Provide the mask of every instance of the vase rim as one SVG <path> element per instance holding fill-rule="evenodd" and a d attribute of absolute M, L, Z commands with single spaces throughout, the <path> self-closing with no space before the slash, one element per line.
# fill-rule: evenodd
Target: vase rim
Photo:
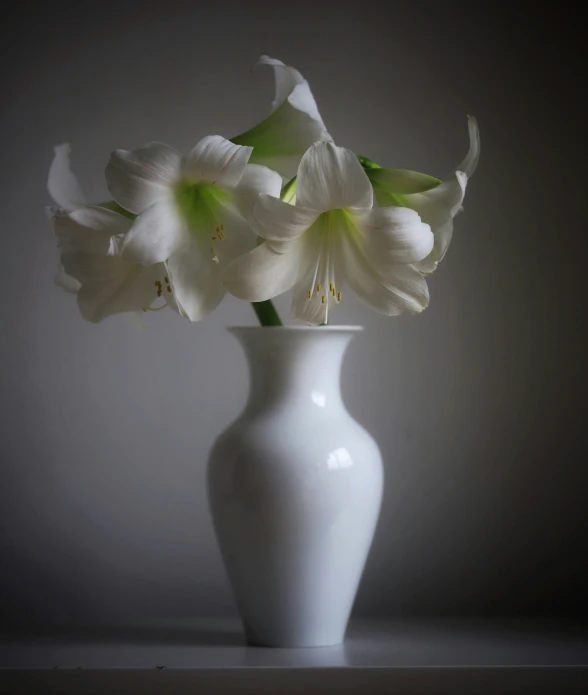
<path fill-rule="evenodd" d="M 317 326 L 311 325 L 301 326 L 297 325 L 277 326 L 265 326 L 247 325 L 245 326 L 228 326 L 227 329 L 230 332 L 250 332 L 262 330 L 267 331 L 293 331 L 298 332 L 317 331 L 318 328 L 322 332 L 359 332 L 363 331 L 363 326 L 355 325 L 335 325 Z"/>

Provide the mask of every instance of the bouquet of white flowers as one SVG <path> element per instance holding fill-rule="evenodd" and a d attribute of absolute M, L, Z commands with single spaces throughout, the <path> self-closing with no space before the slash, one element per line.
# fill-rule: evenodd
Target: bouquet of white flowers
<path fill-rule="evenodd" d="M 159 310 L 169 307 L 193 322 L 201 319 L 218 306 L 227 291 L 252 303 L 262 325 L 282 325 L 270 299 L 293 288 L 292 315 L 309 324 L 327 324 L 332 308 L 343 300 L 345 285 L 380 312 L 389 315 L 420 312 L 428 306 L 429 294 L 425 277 L 436 269 L 451 241 L 454 217 L 461 209 L 467 182 L 477 166 L 480 148 L 477 122 L 469 116 L 470 152 L 446 181 L 412 171 L 385 168 L 334 143 L 322 120 L 307 81 L 293 68 L 263 55 L 258 64 L 272 66 L 277 90 L 270 115 L 257 126 L 230 140 L 216 134 L 204 138 L 185 156 L 163 143 L 152 142 L 135 151 L 115 150 L 104 172 L 112 200 L 96 203 L 88 201 L 69 165 L 69 145 L 56 146 L 47 187 L 57 206 L 47 208 L 60 246 L 61 266 L 57 280 L 65 289 L 76 292 L 82 317 L 95 323 L 114 313 Z"/>

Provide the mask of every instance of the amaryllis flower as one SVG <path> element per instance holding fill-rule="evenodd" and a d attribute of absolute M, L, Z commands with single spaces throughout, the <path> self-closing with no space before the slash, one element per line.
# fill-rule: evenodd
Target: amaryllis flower
<path fill-rule="evenodd" d="M 55 233 L 60 241 L 61 262 L 67 276 L 76 280 L 80 285 L 77 295 L 78 306 L 83 317 L 90 322 L 99 322 L 109 315 L 142 310 L 147 312 L 158 298 L 162 297 L 166 303 L 159 302 L 158 309 L 170 304 L 175 307 L 165 268 L 162 263 L 147 267 L 134 263 L 129 263 L 116 256 L 109 255 L 113 240 L 126 234 L 132 225 L 132 220 L 114 211 L 95 206 L 81 208 L 69 213 L 55 213 L 53 225 Z"/>
<path fill-rule="evenodd" d="M 293 288 L 293 315 L 311 324 L 327 323 L 330 307 L 342 301 L 345 282 L 362 299 L 384 314 L 395 315 L 405 312 L 420 312 L 427 306 L 429 297 L 426 282 L 413 264 L 428 256 L 433 245 L 433 236 L 428 225 L 423 223 L 415 211 L 402 207 L 373 208 L 373 189 L 367 176 L 353 152 L 328 142 L 312 145 L 302 158 L 297 175 L 296 204 L 292 205 L 270 195 L 260 195 L 253 211 L 257 231 L 266 241 L 257 248 L 232 262 L 225 272 L 225 281 L 231 293 L 248 301 L 263 301 Z"/>
<path fill-rule="evenodd" d="M 277 173 L 265 167 L 247 164 L 253 148 L 236 145 L 220 136 L 209 136 L 201 140 L 186 157 L 163 143 L 151 143 L 133 152 L 117 150 L 112 155 L 105 173 L 109 189 L 117 204 L 139 216 L 117 246 L 117 252 L 123 260 L 149 265 L 164 262 L 172 290 L 181 312 L 193 321 L 201 319 L 218 305 L 226 292 L 221 280 L 221 272 L 229 262 L 255 245 L 256 239 L 247 221 L 259 193 L 279 194 L 281 179 Z"/>
<path fill-rule="evenodd" d="M 271 114 L 258 125 L 239 136 L 232 138 L 233 143 L 254 147 L 250 162 L 265 165 L 277 171 L 288 180 L 294 176 L 303 155 L 312 144 L 318 141 L 331 140 L 319 112 L 308 83 L 296 69 L 268 56 L 261 56 L 257 64 L 273 66 L 275 78 L 275 94 Z"/>
<path fill-rule="evenodd" d="M 113 240 L 127 233 L 132 224 L 132 219 L 107 207 L 119 207 L 111 202 L 93 206 L 70 167 L 70 145 L 64 144 L 55 147 L 55 155 L 49 171 L 48 189 L 57 206 L 47 208 L 48 215 L 53 221 L 53 229 L 58 239 L 60 251 L 60 268 L 55 280 L 57 284 L 67 291 L 77 293 L 78 306 L 84 318 L 97 323 L 109 315 L 150 309 L 159 297 L 165 298 L 165 304 L 157 302 L 159 309 L 168 304 L 176 308 L 169 284 L 165 281 L 166 271 L 163 263 L 147 268 L 139 264 L 126 262 L 109 254 Z"/>
<path fill-rule="evenodd" d="M 451 177 L 437 186 L 433 178 L 427 190 L 416 192 L 403 189 L 403 184 L 407 184 L 408 180 L 395 176 L 393 170 L 378 168 L 367 169 L 368 176 L 372 182 L 376 198 L 379 206 L 402 206 L 410 208 L 418 212 L 423 222 L 429 224 L 435 237 L 434 247 L 426 258 L 414 265 L 424 273 L 430 273 L 435 270 L 447 251 L 451 241 L 453 232 L 453 219 L 461 210 L 468 180 L 475 171 L 480 156 L 480 143 L 479 132 L 476 120 L 469 115 L 469 133 L 470 143 L 469 150 L 464 160 L 460 163 Z M 421 175 L 415 175 L 419 177 L 417 185 L 427 186 L 426 178 Z"/>

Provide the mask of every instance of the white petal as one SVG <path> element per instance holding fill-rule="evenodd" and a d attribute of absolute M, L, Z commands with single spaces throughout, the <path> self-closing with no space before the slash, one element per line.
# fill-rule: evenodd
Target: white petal
<path fill-rule="evenodd" d="M 422 223 L 418 214 L 412 209 L 400 207 L 388 207 L 354 212 L 352 215 L 361 234 L 361 243 L 367 258 L 376 265 L 386 265 L 396 263 L 410 264 L 423 259 L 431 252 L 434 242 L 434 237 L 428 224 Z"/>
<path fill-rule="evenodd" d="M 282 180 L 279 174 L 267 167 L 256 164 L 248 164 L 238 185 L 232 192 L 236 207 L 247 221 L 252 225 L 254 206 L 260 194 L 264 193 L 272 196 L 279 197 L 282 185 Z"/>
<path fill-rule="evenodd" d="M 84 319 L 93 322 L 98 322 L 110 315 L 124 312 L 137 311 L 149 306 L 157 297 L 155 285 L 155 279 L 162 280 L 165 274 L 163 265 L 159 264 L 146 268 L 140 265 L 127 263 L 119 258 L 76 251 L 63 252 L 61 258 L 66 272 L 81 282 L 81 288 L 78 293 L 78 304 Z"/>
<path fill-rule="evenodd" d="M 77 293 L 81 287 L 81 283 L 76 279 L 70 276 L 66 273 L 64 267 L 60 262 L 58 271 L 54 279 L 55 284 L 56 284 L 67 292 L 73 293 Z"/>
<path fill-rule="evenodd" d="M 69 155 L 71 148 L 69 144 L 62 144 L 54 147 L 54 158 L 50 167 L 47 184 L 49 193 L 57 205 L 68 211 L 74 210 L 89 203 L 86 195 L 83 191 L 76 176 L 71 172 Z"/>
<path fill-rule="evenodd" d="M 109 249 L 110 239 L 112 235 L 126 234 L 133 222 L 126 217 L 113 211 L 98 207 L 92 207 L 81 208 L 65 215 L 56 215 L 53 219 L 53 229 L 62 246 L 66 245 L 72 249 L 94 253 L 107 254 Z"/>
<path fill-rule="evenodd" d="M 181 160 L 181 155 L 172 148 L 161 143 L 154 142 L 134 151 L 118 150 L 112 153 L 110 160 L 105 173 L 109 190 L 116 202 L 128 211 L 138 214 L 155 203 L 168 198 L 170 194 L 169 187 L 179 179 Z"/>
<path fill-rule="evenodd" d="M 272 103 L 272 113 L 285 102 L 297 85 L 305 82 L 304 78 L 295 68 L 287 66 L 282 62 L 278 60 L 265 55 L 262 55 L 258 61 L 256 66 L 268 65 L 274 68 L 275 90 L 275 97 Z"/>
<path fill-rule="evenodd" d="M 303 157 L 299 166 L 297 182 L 297 204 L 321 212 L 333 209 L 349 207 L 371 208 L 373 203 L 373 193 L 372 186 L 363 168 L 353 153 L 348 149 L 336 146 L 330 142 L 319 142 L 310 147 Z"/>
<path fill-rule="evenodd" d="M 451 180 L 446 181 L 436 188 L 421 194 L 402 196 L 402 202 L 420 215 L 422 221 L 430 226 L 435 238 L 434 246 L 429 256 L 417 265 L 424 272 L 432 272 L 445 255 L 451 241 L 453 230 L 453 217 L 460 211 L 465 194 L 467 182 L 467 176 L 462 172 L 458 171 Z"/>
<path fill-rule="evenodd" d="M 468 153 L 462 162 L 456 167 L 456 171 L 461 171 L 465 173 L 468 178 L 472 176 L 478 164 L 480 153 L 480 140 L 479 131 L 476 119 L 472 116 L 468 116 L 468 127 L 470 144 Z"/>
<path fill-rule="evenodd" d="M 276 94 L 272 104 L 272 112 L 269 117 L 245 133 L 232 139 L 237 144 L 254 146 L 254 151 L 249 161 L 266 165 L 277 171 L 288 180 L 295 176 L 301 157 L 310 145 L 318 141 L 331 140 L 320 115 L 309 85 L 295 69 L 284 65 L 281 61 L 262 56 L 258 64 L 274 66 L 276 85 Z"/>
<path fill-rule="evenodd" d="M 230 293 L 239 298 L 254 302 L 263 301 L 270 299 L 289 290 L 295 283 L 300 264 L 300 245 L 295 243 L 285 243 L 277 247 L 270 247 L 267 243 L 263 243 L 252 251 L 234 260 L 225 270 L 223 276 L 224 283 Z M 281 251 L 275 250 L 280 247 Z"/>
<path fill-rule="evenodd" d="M 222 283 L 220 270 L 210 257 L 202 253 L 195 239 L 190 239 L 187 243 L 170 256 L 166 263 L 166 267 L 174 295 L 181 313 L 186 316 L 192 321 L 197 321 L 203 318 L 218 306 L 226 293 L 226 289 Z"/>
<path fill-rule="evenodd" d="M 343 252 L 347 282 L 361 299 L 372 306 L 381 313 L 392 316 L 407 312 L 412 313 L 418 313 L 427 307 L 429 300 L 429 294 L 426 282 L 419 271 L 410 265 L 401 265 L 389 266 L 385 275 L 381 275 L 366 259 L 359 248 L 351 238 L 347 237 L 343 239 Z"/>
<path fill-rule="evenodd" d="M 219 135 L 212 135 L 204 138 L 194 147 L 185 160 L 183 167 L 183 175 L 227 188 L 234 187 L 240 182 L 252 152 L 252 147 L 245 147 L 235 144 Z"/>
<path fill-rule="evenodd" d="M 313 325 L 328 324 L 332 311 L 338 302 L 337 295 L 345 283 L 345 275 L 341 252 L 341 234 L 337 234 L 331 242 L 328 249 L 324 244 L 324 236 L 310 233 L 305 238 L 304 252 L 301 259 L 299 276 L 293 291 L 292 302 L 292 313 L 294 317 L 307 323 Z M 332 283 L 334 291 L 329 287 Z"/>
<path fill-rule="evenodd" d="M 259 195 L 254 210 L 254 230 L 263 238 L 276 241 L 291 241 L 297 238 L 307 230 L 317 219 L 319 213 L 297 205 L 288 204 L 275 197 L 267 195 Z"/>
<path fill-rule="evenodd" d="M 149 265 L 166 260 L 181 246 L 185 243 L 188 237 L 188 233 L 174 206 L 166 202 L 159 202 L 150 207 L 137 217 L 133 223 L 121 246 L 121 256 L 125 261 Z"/>

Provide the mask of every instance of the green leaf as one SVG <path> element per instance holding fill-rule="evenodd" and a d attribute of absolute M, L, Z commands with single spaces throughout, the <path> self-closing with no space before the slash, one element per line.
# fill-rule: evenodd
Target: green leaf
<path fill-rule="evenodd" d="M 365 170 L 373 186 L 395 195 L 405 195 L 417 193 L 422 193 L 437 187 L 442 182 L 438 179 L 428 175 L 413 171 L 401 169 L 374 168 L 374 169 Z"/>

